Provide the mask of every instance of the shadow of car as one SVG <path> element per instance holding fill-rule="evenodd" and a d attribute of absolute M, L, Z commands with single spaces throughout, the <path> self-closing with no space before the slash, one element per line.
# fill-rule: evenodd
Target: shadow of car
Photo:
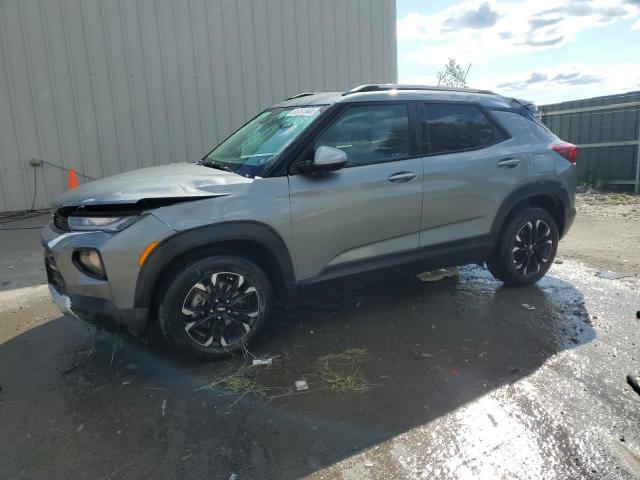
<path fill-rule="evenodd" d="M 324 295 L 321 299 L 289 311 L 281 311 L 267 328 L 250 354 L 274 358 L 272 366 L 260 366 L 252 378 L 265 389 L 266 395 L 234 394 L 221 385 L 205 390 L 202 386 L 244 364 L 245 360 L 237 356 L 210 365 L 178 356 L 153 337 L 147 342 L 103 334 L 96 336 L 63 317 L 33 329 L 0 346 L 0 363 L 6 373 L 4 417 L 15 419 L 5 423 L 0 441 L 9 448 L 0 453 L 0 464 L 22 468 L 34 475 L 55 463 L 52 478 L 63 478 L 89 471 L 105 473 L 120 467 L 114 478 L 181 476 L 192 478 L 227 478 L 235 472 L 242 478 L 300 478 L 411 429 L 430 422 L 498 388 L 531 374 L 558 352 L 591 342 L 595 337 L 581 293 L 570 284 L 547 275 L 538 285 L 516 289 L 504 288 L 484 270 L 475 266 L 462 268 L 457 278 L 426 284 L 410 277 Z M 319 357 L 353 348 L 366 349 L 366 359 L 354 366 L 370 387 L 365 393 L 328 390 L 316 373 Z M 38 448 L 36 457 L 23 440 L 25 427 L 38 432 L 41 444 L 57 448 Z M 43 342 L 67 342 L 67 346 L 49 346 L 49 359 L 35 353 Z M 295 380 L 307 378 L 310 390 L 298 393 L 292 388 Z M 30 381 L 20 380 L 41 369 L 49 373 L 34 375 Z M 522 307 L 524 303 L 535 306 L 535 311 Z"/>

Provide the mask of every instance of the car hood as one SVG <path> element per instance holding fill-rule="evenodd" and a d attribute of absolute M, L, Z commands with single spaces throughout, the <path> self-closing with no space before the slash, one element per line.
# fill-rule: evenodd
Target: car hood
<path fill-rule="evenodd" d="M 140 169 L 89 182 L 66 192 L 60 196 L 52 203 L 56 206 L 70 206 L 95 205 L 121 203 L 134 203 L 143 199 L 205 197 L 210 197 L 226 195 L 232 193 L 234 185 L 252 183 L 253 179 L 243 177 L 234 173 L 219 170 L 192 163 L 174 163 L 167 165 Z"/>

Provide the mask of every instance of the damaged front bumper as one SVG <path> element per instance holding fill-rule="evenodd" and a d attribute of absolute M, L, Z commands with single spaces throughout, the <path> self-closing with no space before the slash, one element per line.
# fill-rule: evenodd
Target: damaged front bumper
<path fill-rule="evenodd" d="M 137 333 L 146 329 L 148 322 L 148 308 L 136 306 L 134 301 L 137 278 L 140 270 L 138 262 L 139 256 L 150 243 L 159 241 L 176 232 L 152 215 L 147 215 L 136 223 L 119 232 L 88 231 L 76 232 L 61 231 L 53 225 L 49 225 L 44 228 L 42 236 L 47 277 L 52 298 L 64 314 L 107 329 L 125 329 L 132 333 Z M 90 249 L 99 251 L 106 274 L 106 278 L 97 278 L 79 268 L 73 252 Z"/>
<path fill-rule="evenodd" d="M 56 287 L 49 282 L 49 291 L 52 298 L 63 314 L 76 318 L 78 318 L 77 314 L 72 310 L 71 305 L 71 299 L 69 296 L 61 294 L 56 288 Z"/>

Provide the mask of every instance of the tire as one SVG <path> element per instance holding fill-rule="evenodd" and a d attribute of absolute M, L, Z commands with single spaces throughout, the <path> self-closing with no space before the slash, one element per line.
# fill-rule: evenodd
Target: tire
<path fill-rule="evenodd" d="M 201 359 L 210 360 L 226 356 L 246 348 L 268 319 L 273 303 L 272 288 L 268 279 L 261 269 L 251 261 L 235 254 L 216 254 L 205 258 L 193 259 L 172 273 L 164 287 L 158 309 L 158 318 L 160 329 L 167 341 L 186 353 Z"/>
<path fill-rule="evenodd" d="M 522 210 L 512 218 L 503 230 L 492 256 L 486 262 L 488 268 L 494 277 L 510 286 L 523 286 L 535 283 L 545 275 L 553 263 L 557 250 L 559 239 L 558 229 L 555 220 L 546 210 L 535 207 Z"/>

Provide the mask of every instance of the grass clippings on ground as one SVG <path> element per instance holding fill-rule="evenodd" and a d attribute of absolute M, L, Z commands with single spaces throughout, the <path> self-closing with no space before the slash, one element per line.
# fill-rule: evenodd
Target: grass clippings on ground
<path fill-rule="evenodd" d="M 223 388 L 230 393 L 245 395 L 248 394 L 253 394 L 264 397 L 266 394 L 266 388 L 258 384 L 256 380 L 255 367 L 249 364 L 244 363 L 238 367 L 232 367 L 228 369 L 220 375 L 211 381 L 202 383 L 204 384 L 196 390 L 216 390 L 219 388 Z"/>
<path fill-rule="evenodd" d="M 265 386 L 258 382 L 258 376 L 271 366 L 269 365 L 251 365 L 249 356 L 244 356 L 243 362 L 239 365 L 232 365 L 219 375 L 209 381 L 201 381 L 202 385 L 195 391 L 206 390 L 215 391 L 219 393 L 238 395 L 238 397 L 228 408 L 232 407 L 246 395 L 250 395 L 270 401 L 277 398 L 314 392 L 322 390 L 330 390 L 343 393 L 349 392 L 362 393 L 368 391 L 372 386 L 359 371 L 359 366 L 368 356 L 367 350 L 362 348 L 353 348 L 320 357 L 315 364 L 312 371 L 302 377 L 311 378 L 310 383 L 314 383 L 318 386 L 309 390 L 301 391 L 293 390 L 292 385 L 276 386 Z"/>
<path fill-rule="evenodd" d="M 323 356 L 318 361 L 318 372 L 322 380 L 330 390 L 341 392 L 351 392 L 362 393 L 368 391 L 371 386 L 363 376 L 359 373 L 359 364 L 363 362 L 367 357 L 367 350 L 360 348 L 353 348 Z"/>

